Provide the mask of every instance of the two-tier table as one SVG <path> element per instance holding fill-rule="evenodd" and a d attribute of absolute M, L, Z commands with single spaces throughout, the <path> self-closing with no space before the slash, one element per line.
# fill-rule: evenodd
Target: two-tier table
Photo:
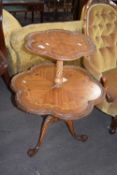
<path fill-rule="evenodd" d="M 95 80 L 83 69 L 79 67 L 63 65 L 63 61 L 72 61 L 79 58 L 83 56 L 87 56 L 93 53 L 93 51 L 95 48 L 93 44 L 90 39 L 86 36 L 78 32 L 73 32 L 65 30 L 46 30 L 48 31 L 36 32 L 29 34 L 26 38 L 26 43 L 25 47 L 31 52 L 45 57 L 45 56 L 55 60 L 57 64 L 48 64 L 50 63 L 35 66 L 29 70 L 19 74 L 13 77 L 11 84 L 12 88 L 16 93 L 16 100 L 18 107 L 27 112 L 43 116 L 44 116 L 44 121 L 42 125 L 40 135 L 37 143 L 35 147 L 28 150 L 28 155 L 32 156 L 38 151 L 40 146 L 42 142 L 47 129 L 50 124 L 57 121 L 62 120 L 64 121 L 73 137 L 81 141 L 87 141 L 87 135 L 82 135 L 76 134 L 75 129 L 74 131 L 73 121 L 82 118 L 87 115 L 91 112 L 95 104 L 99 103 L 102 98 L 104 94 L 102 86 Z"/>

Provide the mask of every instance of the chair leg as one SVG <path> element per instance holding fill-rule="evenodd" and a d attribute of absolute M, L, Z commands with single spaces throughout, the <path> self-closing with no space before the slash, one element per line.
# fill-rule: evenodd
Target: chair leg
<path fill-rule="evenodd" d="M 43 121 L 41 128 L 41 131 L 39 136 L 38 141 L 35 147 L 28 150 L 27 152 L 28 156 L 32 157 L 33 156 L 37 153 L 39 149 L 41 144 L 42 144 L 44 137 L 49 126 L 51 124 L 59 120 L 59 119 L 56 118 L 52 116 L 47 116 Z"/>
<path fill-rule="evenodd" d="M 27 19 L 27 12 L 25 12 L 25 19 Z"/>
<path fill-rule="evenodd" d="M 43 11 L 40 11 L 40 21 L 42 24 L 43 21 L 43 17 L 44 19 L 43 15 L 44 17 Z"/>
<path fill-rule="evenodd" d="M 34 10 L 32 10 L 31 14 L 32 12 L 32 19 L 31 19 L 33 24 L 34 20 Z"/>
<path fill-rule="evenodd" d="M 70 121 L 65 121 L 66 124 L 71 135 L 76 139 L 80 141 L 85 142 L 88 138 L 88 136 L 86 135 L 82 135 L 76 134 L 73 124 L 73 121 L 69 120 Z"/>
<path fill-rule="evenodd" d="M 113 117 L 112 116 L 112 120 L 109 131 L 110 134 L 115 134 L 116 133 L 117 125 L 117 116 Z"/>

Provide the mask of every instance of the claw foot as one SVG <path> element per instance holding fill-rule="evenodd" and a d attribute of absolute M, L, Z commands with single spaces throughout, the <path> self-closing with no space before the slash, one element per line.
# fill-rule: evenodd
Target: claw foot
<path fill-rule="evenodd" d="M 111 134 L 115 134 L 116 133 L 116 129 L 110 128 L 109 129 L 109 133 Z"/>
<path fill-rule="evenodd" d="M 78 135 L 77 134 L 76 139 L 83 142 L 87 141 L 88 137 L 87 135 Z"/>
<path fill-rule="evenodd" d="M 28 150 L 27 153 L 29 157 L 32 157 L 38 152 L 39 148 L 40 147 L 36 148 L 33 148 Z"/>

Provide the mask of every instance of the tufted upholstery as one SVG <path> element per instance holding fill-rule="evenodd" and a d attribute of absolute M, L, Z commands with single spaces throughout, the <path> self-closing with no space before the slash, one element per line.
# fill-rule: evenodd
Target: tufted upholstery
<path fill-rule="evenodd" d="M 111 6 L 107 4 L 94 4 L 89 7 L 89 8 L 87 12 L 86 24 L 85 29 L 84 28 L 86 34 L 90 36 L 95 44 L 96 48 L 96 50 L 94 54 L 90 57 L 87 58 L 89 59 L 84 59 L 84 65 L 95 78 L 99 79 L 103 76 L 106 77 L 107 83 L 106 81 L 106 85 L 108 88 L 108 92 L 114 99 L 117 97 L 117 75 L 116 77 L 117 71 L 117 11 Z M 100 104 L 98 106 L 102 111 L 109 114 L 113 116 L 117 115 L 117 104 L 116 100 L 112 103 L 108 103 L 106 99 L 104 99 L 104 101 Z"/>
<path fill-rule="evenodd" d="M 91 60 L 92 62 L 100 72 L 102 72 L 113 68 L 116 66 L 117 56 L 117 12 L 110 6 L 105 4 L 101 4 L 99 5 L 93 5 L 88 12 L 87 29 L 87 33 L 93 40 L 96 46 L 96 52 L 92 55 Z"/>
<path fill-rule="evenodd" d="M 49 29 L 60 29 L 73 30 L 77 30 L 82 31 L 82 23 L 81 21 L 65 22 L 48 23 L 38 24 L 33 24 L 22 27 L 17 21 L 11 14 L 4 10 L 3 17 L 3 26 L 5 38 L 6 45 L 9 53 L 8 64 L 9 62 L 9 71 L 11 75 L 13 75 L 17 73 L 25 70 L 31 67 L 36 64 L 43 63 L 41 62 L 53 61 L 46 58 L 43 58 L 34 54 L 33 54 L 26 50 L 24 46 L 25 42 L 25 36 L 30 33 L 33 32 L 37 31 L 41 31 Z M 71 63 L 69 64 L 78 64 L 79 66 L 79 60 L 77 60 Z"/>

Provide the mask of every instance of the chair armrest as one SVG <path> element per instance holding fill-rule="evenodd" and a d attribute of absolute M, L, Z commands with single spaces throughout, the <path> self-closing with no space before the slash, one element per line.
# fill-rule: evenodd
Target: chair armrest
<path fill-rule="evenodd" d="M 83 63 L 84 67 L 88 70 L 91 75 L 98 80 L 100 80 L 102 76 L 102 73 L 100 72 L 99 71 L 94 65 L 94 63 L 93 65 L 90 59 L 90 57 L 87 57 L 83 59 Z"/>

